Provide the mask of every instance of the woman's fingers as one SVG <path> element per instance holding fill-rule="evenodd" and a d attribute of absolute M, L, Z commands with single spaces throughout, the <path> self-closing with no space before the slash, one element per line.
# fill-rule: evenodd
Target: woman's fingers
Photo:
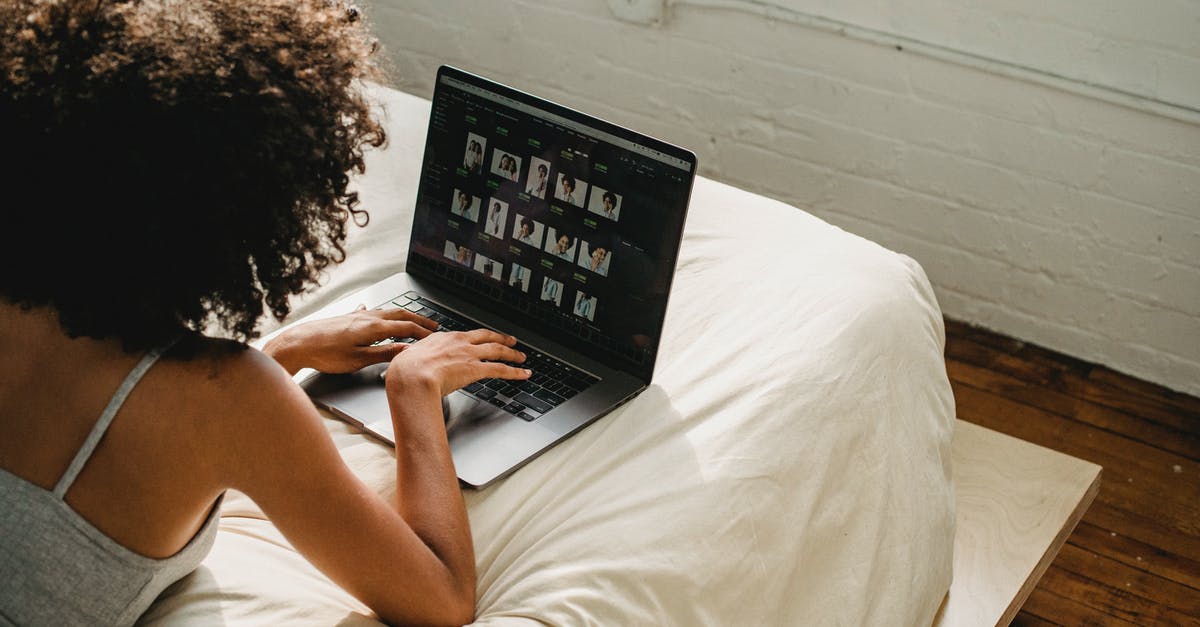
<path fill-rule="evenodd" d="M 383 311 L 377 310 L 366 313 L 370 316 L 368 324 L 364 329 L 369 336 L 375 341 L 391 337 L 409 337 L 417 339 L 422 339 L 438 328 L 439 324 L 430 319 L 402 309 Z"/>
<path fill-rule="evenodd" d="M 396 321 L 405 321 L 412 322 L 430 330 L 435 330 L 439 327 L 438 323 L 433 320 L 402 308 L 393 308 L 395 309 L 377 310 L 379 317 L 385 320 Z"/>
<path fill-rule="evenodd" d="M 517 340 L 512 336 L 484 329 L 477 329 L 471 331 L 430 333 L 425 340 L 408 345 L 390 365 L 389 385 L 403 385 L 405 380 L 411 377 L 433 376 L 439 383 L 444 395 L 472 382 L 487 378 L 524 379 L 531 375 L 530 371 L 517 365 L 525 361 L 525 355 L 513 347 Z M 403 378 L 393 379 L 392 374 Z"/>
<path fill-rule="evenodd" d="M 515 345 L 517 341 L 514 336 L 503 334 L 487 329 L 481 328 L 461 333 L 473 344 L 495 343 L 510 347 Z"/>
<path fill-rule="evenodd" d="M 481 375 L 478 379 L 494 378 L 510 380 L 519 380 L 529 378 L 532 374 L 530 370 L 513 366 L 500 362 L 481 362 Z"/>
<path fill-rule="evenodd" d="M 406 321 L 381 321 L 386 325 L 382 327 L 384 336 L 389 337 L 409 337 L 417 339 L 423 339 L 435 331 L 416 322 L 404 320 Z"/>

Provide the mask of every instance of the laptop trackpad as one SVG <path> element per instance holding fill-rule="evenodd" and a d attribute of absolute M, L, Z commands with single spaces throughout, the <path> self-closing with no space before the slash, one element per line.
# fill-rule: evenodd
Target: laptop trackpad
<path fill-rule="evenodd" d="M 556 437 L 552 431 L 534 423 L 527 422 L 485 402 L 479 401 L 463 393 L 455 392 L 446 397 L 449 416 L 447 428 L 453 458 L 459 477 L 468 484 L 481 485 L 510 470 L 555 441 Z"/>

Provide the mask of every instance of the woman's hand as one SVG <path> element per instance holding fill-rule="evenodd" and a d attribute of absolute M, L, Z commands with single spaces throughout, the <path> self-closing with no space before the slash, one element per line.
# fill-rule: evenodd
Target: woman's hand
<path fill-rule="evenodd" d="M 398 392 L 401 387 L 412 384 L 424 387 L 434 386 L 444 396 L 470 383 L 486 378 L 527 379 L 531 374 L 529 370 L 509 365 L 525 362 L 525 355 L 514 348 L 517 338 L 484 329 L 462 332 L 445 332 L 429 334 L 423 339 L 410 345 L 392 360 L 385 375 L 389 392 Z"/>
<path fill-rule="evenodd" d="M 306 367 L 329 373 L 348 373 L 373 364 L 387 362 L 410 346 L 403 343 L 376 343 L 391 338 L 414 338 L 419 340 L 428 336 L 438 327 L 436 322 L 401 308 L 382 310 L 368 310 L 361 305 L 353 313 L 307 322 L 288 329 L 265 343 L 262 350 L 282 365 L 291 375 Z"/>

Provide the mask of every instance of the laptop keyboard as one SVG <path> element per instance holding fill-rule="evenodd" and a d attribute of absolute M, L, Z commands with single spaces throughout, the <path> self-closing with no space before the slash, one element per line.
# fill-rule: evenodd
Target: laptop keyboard
<path fill-rule="evenodd" d="M 528 421 L 534 420 L 601 380 L 600 379 L 519 341 L 515 348 L 526 355 L 526 362 L 514 365 L 532 370 L 530 379 L 518 381 L 502 379 L 484 379 L 463 387 L 462 391 Z M 410 291 L 392 300 L 390 306 L 403 308 L 431 319 L 439 324 L 439 331 L 456 331 L 476 329 L 483 326 L 446 309 L 415 292 Z M 410 338 L 394 338 L 394 341 L 410 343 L 416 340 Z"/>

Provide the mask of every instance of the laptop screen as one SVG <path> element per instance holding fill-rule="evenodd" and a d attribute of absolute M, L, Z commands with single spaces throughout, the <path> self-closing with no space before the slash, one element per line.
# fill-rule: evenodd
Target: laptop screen
<path fill-rule="evenodd" d="M 696 168 L 694 153 L 445 65 L 438 72 L 417 201 L 407 270 L 486 300 L 498 313 L 610 365 L 650 381 Z"/>

